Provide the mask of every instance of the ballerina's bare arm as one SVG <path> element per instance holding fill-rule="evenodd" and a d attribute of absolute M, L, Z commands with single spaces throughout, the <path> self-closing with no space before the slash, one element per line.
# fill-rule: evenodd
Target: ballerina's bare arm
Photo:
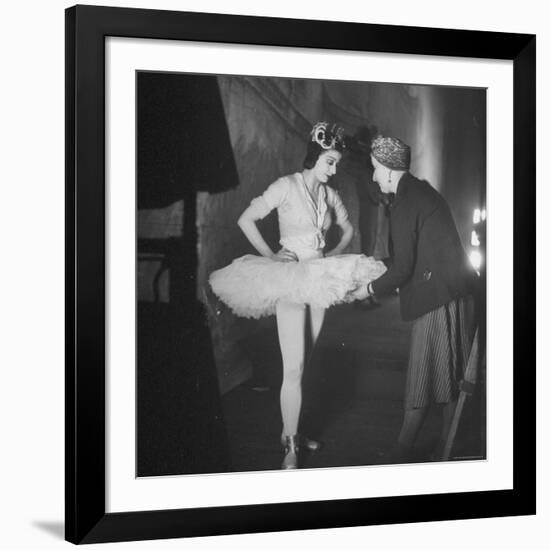
<path fill-rule="evenodd" d="M 325 253 L 325 257 L 334 256 L 342 253 L 347 246 L 350 242 L 353 236 L 354 231 L 353 227 L 347 219 L 337 224 L 342 228 L 342 235 L 337 245 L 331 250 Z"/>
<path fill-rule="evenodd" d="M 251 244 L 262 256 L 270 258 L 277 261 L 296 261 L 297 259 L 296 255 L 292 252 L 283 248 L 278 253 L 273 253 L 273 252 L 264 239 L 257 227 L 255 218 L 252 213 L 252 209 L 249 207 L 243 212 L 238 221 L 239 226 Z"/>

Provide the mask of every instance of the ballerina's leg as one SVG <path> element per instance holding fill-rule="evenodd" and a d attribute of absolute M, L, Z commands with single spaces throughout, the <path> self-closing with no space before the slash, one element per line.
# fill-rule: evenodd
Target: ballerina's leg
<path fill-rule="evenodd" d="M 304 336 L 305 324 L 305 315 L 306 309 L 304 305 L 290 303 L 279 301 L 276 307 L 276 315 L 279 340 L 283 363 L 283 382 L 281 388 L 280 400 L 283 425 L 283 435 L 290 436 L 297 434 L 298 422 L 300 414 L 302 399 L 302 393 L 301 386 L 304 362 L 305 340 Z"/>
<path fill-rule="evenodd" d="M 314 346 L 317 340 L 323 324 L 326 310 L 326 308 L 322 308 L 311 306 L 310 311 L 312 346 Z"/>

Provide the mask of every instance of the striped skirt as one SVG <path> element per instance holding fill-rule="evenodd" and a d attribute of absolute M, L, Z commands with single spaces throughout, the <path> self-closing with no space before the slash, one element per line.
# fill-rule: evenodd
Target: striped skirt
<path fill-rule="evenodd" d="M 472 343 L 474 324 L 474 315 L 473 298 L 470 296 L 457 299 L 439 308 L 424 315 L 413 322 L 411 338 L 411 346 L 407 374 L 405 394 L 405 410 L 423 407 L 431 403 L 448 403 L 458 396 L 458 383 L 462 380 Z"/>

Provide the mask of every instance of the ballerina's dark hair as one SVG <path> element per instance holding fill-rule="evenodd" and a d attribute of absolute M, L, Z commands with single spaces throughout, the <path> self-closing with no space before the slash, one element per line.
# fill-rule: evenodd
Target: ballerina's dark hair
<path fill-rule="evenodd" d="M 303 162 L 304 168 L 309 169 L 314 167 L 320 155 L 325 152 L 332 149 L 342 153 L 345 150 L 346 146 L 343 128 L 335 124 L 330 124 L 326 122 L 317 122 L 314 126 L 311 132 L 311 139 L 307 145 L 306 155 Z"/>

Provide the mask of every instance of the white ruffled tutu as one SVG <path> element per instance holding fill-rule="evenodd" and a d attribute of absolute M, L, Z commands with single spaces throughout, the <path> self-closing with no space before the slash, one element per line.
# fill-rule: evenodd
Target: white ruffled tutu
<path fill-rule="evenodd" d="M 277 300 L 326 308 L 334 304 L 350 302 L 366 298 L 368 294 L 366 285 L 382 275 L 386 270 L 385 264 L 371 257 L 355 254 L 346 254 L 337 256 L 294 262 L 281 262 L 254 255 L 246 255 L 235 260 L 229 265 L 212 273 L 209 280 L 213 291 L 237 316 L 257 318 L 274 314 Z"/>

